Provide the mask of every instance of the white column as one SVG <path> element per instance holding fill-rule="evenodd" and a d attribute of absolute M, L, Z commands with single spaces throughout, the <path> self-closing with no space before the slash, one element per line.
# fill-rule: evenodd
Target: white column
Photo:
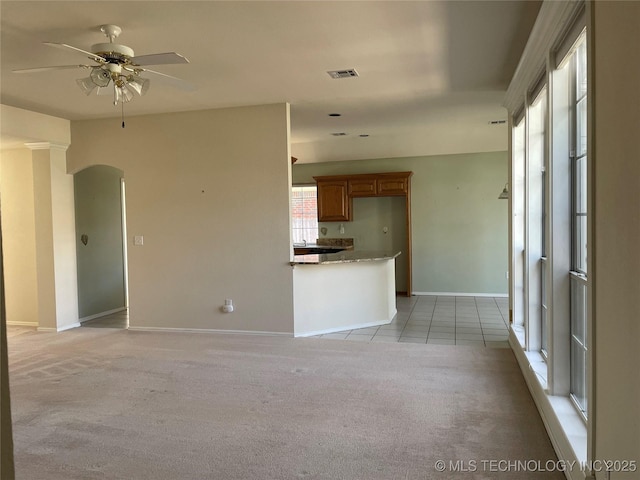
<path fill-rule="evenodd" d="M 60 145 L 47 142 L 25 144 L 32 152 L 34 196 L 36 258 L 38 301 L 38 325 L 40 330 L 49 330 L 60 331 L 79 326 L 78 317 L 74 198 L 73 176 L 66 173 L 66 145 Z"/>

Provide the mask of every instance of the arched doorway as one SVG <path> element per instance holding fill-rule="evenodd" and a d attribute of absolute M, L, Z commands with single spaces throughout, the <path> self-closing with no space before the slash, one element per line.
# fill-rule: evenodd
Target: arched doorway
<path fill-rule="evenodd" d="M 128 310 L 127 275 L 126 265 L 124 172 L 114 167 L 103 165 L 95 165 L 74 174 L 74 184 L 78 293 L 78 309 L 80 322 L 84 326 L 126 328 L 128 324 Z"/>

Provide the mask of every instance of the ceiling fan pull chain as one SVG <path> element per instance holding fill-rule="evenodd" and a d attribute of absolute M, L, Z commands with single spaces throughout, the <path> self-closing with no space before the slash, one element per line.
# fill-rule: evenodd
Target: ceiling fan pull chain
<path fill-rule="evenodd" d="M 124 113 L 124 102 L 121 102 L 121 106 L 122 124 L 122 128 L 125 128 Z"/>

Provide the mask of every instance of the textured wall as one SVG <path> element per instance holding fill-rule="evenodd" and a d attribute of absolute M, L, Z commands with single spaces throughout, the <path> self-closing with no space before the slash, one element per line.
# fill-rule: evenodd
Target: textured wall
<path fill-rule="evenodd" d="M 90 165 L 106 164 L 121 169 L 126 179 L 130 323 L 131 327 L 214 329 L 284 332 L 293 332 L 292 272 L 289 263 L 291 252 L 289 212 L 290 159 L 288 143 L 288 105 L 275 105 L 200 111 L 128 118 L 125 130 L 113 119 L 72 122 L 72 144 L 68 152 L 70 171 L 74 172 Z M 233 314 L 222 314 L 220 307 L 228 297 L 237 306 Z M 133 236 L 144 236 L 144 246 L 133 246 Z"/>

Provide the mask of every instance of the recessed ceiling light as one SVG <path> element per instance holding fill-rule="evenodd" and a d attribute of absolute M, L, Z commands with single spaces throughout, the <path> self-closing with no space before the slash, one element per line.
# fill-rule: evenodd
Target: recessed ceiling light
<path fill-rule="evenodd" d="M 333 117 L 339 117 L 343 115 L 339 113 L 338 113 L 329 113 L 328 116 Z"/>
<path fill-rule="evenodd" d="M 342 69 L 344 70 L 329 71 L 327 72 L 331 77 L 335 79 L 346 78 L 358 77 L 359 75 L 355 69 Z"/>
<path fill-rule="evenodd" d="M 336 133 L 331 133 L 332 136 L 344 136 L 349 135 L 345 132 L 334 132 Z"/>

